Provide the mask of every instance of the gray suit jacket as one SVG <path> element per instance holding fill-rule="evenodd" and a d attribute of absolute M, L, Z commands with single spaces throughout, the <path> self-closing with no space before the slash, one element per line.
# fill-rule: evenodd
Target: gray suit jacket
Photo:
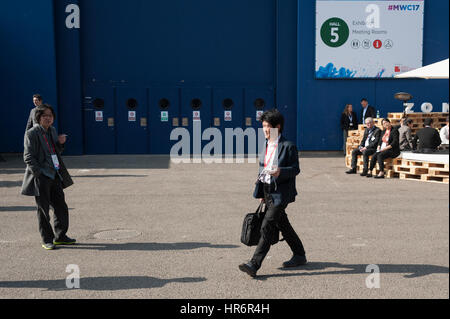
<path fill-rule="evenodd" d="M 38 124 L 26 132 L 24 140 L 24 161 L 27 165 L 23 181 L 21 194 L 28 196 L 40 196 L 38 187 L 36 187 L 36 181 L 35 179 L 41 175 L 43 170 L 48 169 L 48 159 L 51 163 L 51 155 L 46 142 L 43 136 L 43 129 Z M 61 157 L 61 153 L 63 150 L 63 145 L 59 144 L 56 129 L 53 127 L 49 127 L 50 134 L 53 141 L 60 165 L 59 173 L 62 179 L 62 185 L 64 189 L 74 184 L 65 166 Z"/>
<path fill-rule="evenodd" d="M 39 124 L 36 121 L 35 116 L 36 108 L 33 108 L 30 112 L 30 113 L 26 127 L 25 134 L 29 129 L 33 128 L 34 125 Z"/>
<path fill-rule="evenodd" d="M 412 150 L 413 150 L 413 138 L 411 128 L 406 125 L 402 125 L 398 130 L 399 134 L 399 146 L 401 151 Z"/>

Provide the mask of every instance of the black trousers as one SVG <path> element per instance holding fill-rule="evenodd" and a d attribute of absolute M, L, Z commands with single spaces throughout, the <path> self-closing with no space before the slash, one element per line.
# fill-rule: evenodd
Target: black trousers
<path fill-rule="evenodd" d="M 258 270 L 261 266 L 263 261 L 270 249 L 271 245 L 271 240 L 274 236 L 274 232 L 282 231 L 281 233 L 294 254 L 304 256 L 305 252 L 302 242 L 291 225 L 285 211 L 287 205 L 283 206 L 274 206 L 272 198 L 270 194 L 270 187 L 265 185 L 264 188 L 264 197 L 267 207 L 266 214 L 261 227 L 261 237 L 251 261 L 255 265 Z"/>
<path fill-rule="evenodd" d="M 363 152 L 360 151 L 358 147 L 357 149 L 354 149 L 352 153 L 352 161 L 351 165 L 352 169 L 356 169 L 357 165 L 357 156 L 359 155 L 363 155 L 363 170 L 366 171 L 368 170 L 369 160 L 369 156 L 375 153 L 377 151 L 373 149 L 367 149 Z"/>
<path fill-rule="evenodd" d="M 54 180 L 41 174 L 36 180 L 36 183 L 39 190 L 40 196 L 36 197 L 35 198 L 38 210 L 37 211 L 39 230 L 43 243 L 53 243 L 53 239 L 63 239 L 66 235 L 69 225 L 69 220 L 68 207 L 66 203 L 61 181 L 58 175 L 56 176 Z M 54 233 L 50 221 L 50 213 L 49 215 L 50 205 L 54 208 L 54 227 L 55 231 Z"/>
<path fill-rule="evenodd" d="M 371 160 L 369 170 L 372 171 L 375 167 L 375 166 L 378 161 L 380 171 L 384 171 L 384 161 L 389 158 L 392 158 L 397 157 L 392 150 L 393 149 L 389 149 L 382 152 L 378 152 L 373 155 Z"/>

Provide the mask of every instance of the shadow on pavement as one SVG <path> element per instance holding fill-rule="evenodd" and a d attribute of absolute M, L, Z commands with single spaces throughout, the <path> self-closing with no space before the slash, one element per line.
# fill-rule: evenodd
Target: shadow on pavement
<path fill-rule="evenodd" d="M 37 206 L 13 206 L 9 207 L 0 207 L 0 212 L 22 212 L 37 211 Z M 74 210 L 74 208 L 69 208 L 69 211 Z M 51 211 L 53 211 L 53 208 L 50 208 Z"/>
<path fill-rule="evenodd" d="M 148 251 L 171 250 L 189 250 L 203 248 L 224 249 L 237 248 L 240 246 L 234 245 L 217 245 L 209 243 L 191 242 L 185 242 L 183 243 L 134 243 L 98 244 L 79 243 L 79 244 L 72 246 L 63 246 L 59 249 L 88 250 L 111 251 Z"/>
<path fill-rule="evenodd" d="M 308 276 L 331 275 L 367 274 L 368 275 L 372 273 L 366 271 L 367 264 L 344 264 L 328 262 L 311 262 L 306 265 L 294 268 L 279 268 L 280 270 L 287 271 L 296 271 L 300 270 L 303 272 L 281 274 L 263 275 L 257 277 L 258 280 L 265 280 L 272 277 L 279 277 Z M 377 264 L 380 270 L 380 274 L 387 273 L 394 273 L 405 274 L 404 278 L 415 278 L 425 276 L 432 274 L 449 274 L 449 268 L 443 266 L 419 264 Z M 319 272 L 318 271 L 327 269 L 328 268 L 340 268 L 343 270 L 334 270 Z M 307 272 L 309 271 L 315 271 L 313 272 Z"/>
<path fill-rule="evenodd" d="M 129 175 L 124 174 L 120 175 L 71 175 L 72 178 L 110 178 L 127 177 L 148 177 L 148 175 Z"/>
<path fill-rule="evenodd" d="M 21 187 L 23 182 L 24 181 L 0 181 L 0 188 L 10 188 Z"/>
<path fill-rule="evenodd" d="M 69 170 L 78 169 L 166 169 L 170 168 L 170 155 L 94 155 L 72 156 L 63 156 L 63 160 Z M 24 164 L 23 155 L 21 154 L 8 154 L 6 161 L 0 164 L 1 171 L 9 174 L 18 173 L 24 173 L 26 165 Z"/>
<path fill-rule="evenodd" d="M 10 207 L 0 207 L 0 212 L 8 212 L 25 211 L 36 211 L 37 209 L 37 207 L 35 206 L 12 206 Z"/>
<path fill-rule="evenodd" d="M 20 174 L 24 174 L 25 172 L 25 167 L 22 169 L 0 169 L 0 175 L 5 175 Z"/>
<path fill-rule="evenodd" d="M 168 279 L 163 279 L 145 276 L 119 276 L 115 277 L 96 277 L 80 278 L 80 290 L 105 291 L 109 291 L 135 289 L 143 289 L 160 288 L 171 283 L 193 283 L 206 281 L 207 279 L 203 277 L 191 277 Z M 0 288 L 33 288 L 46 289 L 49 291 L 62 291 L 79 290 L 77 289 L 67 289 L 65 278 L 60 280 L 46 280 L 24 281 L 0 281 Z"/>
<path fill-rule="evenodd" d="M 344 157 L 344 153 L 341 151 L 304 151 L 299 153 L 299 158 L 340 158 Z"/>

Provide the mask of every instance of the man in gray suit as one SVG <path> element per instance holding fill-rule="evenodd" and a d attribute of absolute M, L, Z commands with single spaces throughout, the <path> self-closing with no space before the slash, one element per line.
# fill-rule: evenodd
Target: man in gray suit
<path fill-rule="evenodd" d="M 413 121 L 410 119 L 405 118 L 402 122 L 401 120 L 401 125 L 398 129 L 399 135 L 399 141 L 400 151 L 412 151 L 413 149 L 413 138 L 412 133 Z"/>
<path fill-rule="evenodd" d="M 74 184 L 62 160 L 61 156 L 66 140 L 65 136 L 57 136 L 56 129 L 52 126 L 55 116 L 54 109 L 50 106 L 45 104 L 35 109 L 35 119 L 38 124 L 34 126 L 26 132 L 24 142 L 24 161 L 27 165 L 22 186 L 22 195 L 30 196 L 34 196 L 36 200 L 39 229 L 43 243 L 42 247 L 48 250 L 54 249 L 56 245 L 67 245 L 74 244 L 77 240 L 69 238 L 66 234 L 68 230 L 69 222 L 68 208 L 65 200 L 64 191 L 62 190 Z M 54 209 L 54 233 L 50 223 L 50 217 L 49 212 L 50 204 Z"/>
<path fill-rule="evenodd" d="M 34 125 L 38 124 L 35 119 L 35 116 L 36 108 L 41 107 L 43 104 L 43 100 L 42 96 L 38 94 L 34 94 L 33 97 L 33 103 L 35 107 L 30 112 L 30 114 L 27 123 L 25 132 L 32 128 Z"/>

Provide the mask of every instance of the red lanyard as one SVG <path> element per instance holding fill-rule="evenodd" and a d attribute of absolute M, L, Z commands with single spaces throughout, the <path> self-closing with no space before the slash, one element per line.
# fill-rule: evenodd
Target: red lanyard
<path fill-rule="evenodd" d="M 276 143 L 274 148 L 270 156 L 267 161 L 266 161 L 269 145 L 267 146 L 266 151 L 264 163 L 264 168 L 266 168 L 273 156 L 278 146 L 278 143 Z"/>
<path fill-rule="evenodd" d="M 52 149 L 51 149 L 48 141 L 44 133 L 43 136 L 47 144 L 49 150 L 52 155 L 55 154 L 56 154 L 55 148 L 54 147 L 52 143 Z M 52 154 L 52 150 L 53 148 L 53 152 Z"/>

